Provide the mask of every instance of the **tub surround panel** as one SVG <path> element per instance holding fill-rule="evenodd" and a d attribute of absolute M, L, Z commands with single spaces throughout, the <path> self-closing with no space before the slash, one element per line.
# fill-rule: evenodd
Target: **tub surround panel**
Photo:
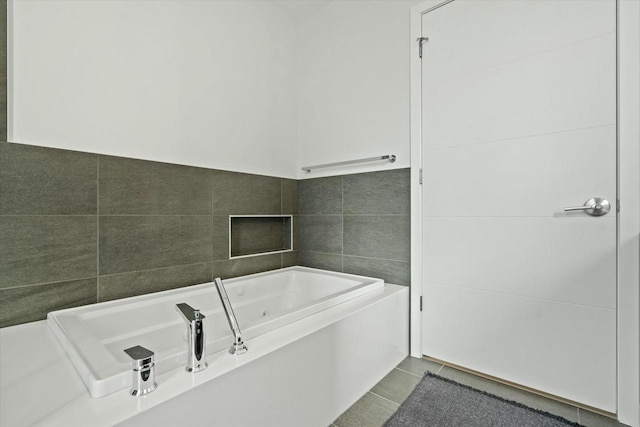
<path fill-rule="evenodd" d="M 0 310 L 0 326 L 5 327 L 44 319 L 48 312 L 68 308 L 90 304 L 97 302 L 96 293 L 96 278 L 85 279 L 19 287 L 7 289 L 0 289 L 0 301 L 2 301 L 2 310 Z"/>
<path fill-rule="evenodd" d="M 384 278 L 386 282 L 404 285 L 410 285 L 410 173 L 409 168 L 314 179 L 299 181 L 300 244 L 299 265 Z"/>
<path fill-rule="evenodd" d="M 96 215 L 96 187 L 97 155 L 8 143 L 0 145 L 0 215 Z"/>
<path fill-rule="evenodd" d="M 46 312 L 63 307 L 103 301 L 210 281 L 216 273 L 227 278 L 297 264 L 297 254 L 276 254 L 229 261 L 228 214 L 294 214 L 297 210 L 297 181 L 266 176 L 229 172 L 17 144 L 0 142 L 0 288 L 3 292 L 0 307 L 0 327 L 46 318 Z M 28 317 L 11 307 L 8 301 L 38 301 L 40 292 L 44 309 L 31 310 Z M 91 280 L 92 286 L 77 286 L 76 281 Z M 49 298 L 49 293 L 58 293 L 57 300 Z"/>
<path fill-rule="evenodd" d="M 61 281 L 96 276 L 96 216 L 0 216 L 0 288 L 4 288 Z"/>
<path fill-rule="evenodd" d="M 175 266 L 150 270 L 99 276 L 98 282 L 97 300 L 101 302 L 183 287 L 208 282 L 213 280 L 212 262 Z"/>
<path fill-rule="evenodd" d="M 99 173 L 100 202 L 98 211 L 102 215 L 212 215 L 212 176 L 209 170 L 200 168 L 132 159 L 107 156 L 100 156 Z"/>
<path fill-rule="evenodd" d="M 213 215 L 253 215 L 280 214 L 282 204 L 281 189 L 282 185 L 280 178 L 216 170 L 213 170 Z"/>

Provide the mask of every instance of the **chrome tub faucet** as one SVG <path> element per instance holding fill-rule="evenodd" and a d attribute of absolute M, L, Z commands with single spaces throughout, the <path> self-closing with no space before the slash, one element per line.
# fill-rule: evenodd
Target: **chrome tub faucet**
<path fill-rule="evenodd" d="M 185 370 L 188 372 L 196 372 L 204 370 L 208 366 L 206 362 L 206 353 L 205 348 L 206 342 L 205 338 L 204 323 L 205 316 L 197 309 L 195 309 L 185 303 L 180 303 L 176 305 L 176 310 L 181 316 L 187 325 L 188 343 L 188 358 Z"/>
<path fill-rule="evenodd" d="M 234 342 L 229 350 L 229 354 L 239 355 L 245 353 L 248 349 L 242 339 L 241 332 L 227 294 L 221 279 L 217 277 L 214 281 L 219 295 L 230 327 L 234 336 Z"/>
<path fill-rule="evenodd" d="M 157 384 L 155 381 L 154 356 L 154 352 L 147 349 L 138 345 L 124 350 L 125 353 L 130 356 L 133 361 L 133 381 L 129 394 L 133 396 L 141 396 L 149 393 L 153 391 L 157 388 Z"/>

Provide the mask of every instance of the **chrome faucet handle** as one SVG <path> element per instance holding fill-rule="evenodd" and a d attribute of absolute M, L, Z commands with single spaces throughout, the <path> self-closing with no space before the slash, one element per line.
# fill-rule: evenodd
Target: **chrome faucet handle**
<path fill-rule="evenodd" d="M 206 316 L 196 309 L 185 303 L 180 303 L 176 305 L 176 310 L 181 316 L 187 325 L 188 341 L 188 357 L 187 364 L 185 368 L 186 372 L 198 372 L 204 370 L 208 366 L 206 362 L 205 339 L 204 320 Z"/>
<path fill-rule="evenodd" d="M 147 394 L 153 391 L 157 388 L 157 383 L 155 382 L 154 355 L 155 353 L 139 345 L 124 350 L 124 352 L 132 358 L 133 362 L 133 383 L 129 393 L 133 396 L 139 396 Z"/>
<path fill-rule="evenodd" d="M 183 318 L 187 323 L 195 321 L 204 319 L 206 316 L 199 311 L 201 310 L 196 309 L 185 303 L 176 304 L 176 309 Z"/>

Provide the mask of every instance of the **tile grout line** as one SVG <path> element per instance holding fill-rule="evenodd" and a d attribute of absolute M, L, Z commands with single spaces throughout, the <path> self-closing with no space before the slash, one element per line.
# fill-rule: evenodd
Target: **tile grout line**
<path fill-rule="evenodd" d="M 280 178 L 280 214 L 282 215 L 284 214 L 283 203 L 283 188 L 284 178 Z M 284 255 L 282 252 L 280 255 L 280 268 L 284 268 Z M 283 224 L 283 238 L 287 235 L 284 231 L 286 231 L 286 225 Z M 285 245 L 283 240 L 283 242 L 283 248 Z M 293 246 L 291 249 L 293 250 Z"/>
<path fill-rule="evenodd" d="M 341 239 L 341 272 L 345 273 L 344 272 L 344 216 L 344 177 L 342 176 L 340 177 L 341 181 Z"/>
<path fill-rule="evenodd" d="M 305 213 L 296 215 L 303 216 L 331 216 L 335 217 L 340 216 L 363 216 L 365 217 L 370 216 L 393 217 L 409 217 L 411 214 L 395 214 L 373 213 L 368 214 L 366 213 L 361 213 L 353 214 L 349 213 L 345 214 L 339 213 Z M 444 218 L 448 218 L 448 216 Z M 434 217 L 437 218 L 439 217 Z"/>
<path fill-rule="evenodd" d="M 400 406 L 400 403 L 395 402 L 389 399 L 375 393 L 370 390 L 370 391 L 367 392 L 373 395 L 389 402 L 392 403 L 397 406 Z"/>
<path fill-rule="evenodd" d="M 415 376 L 422 379 L 423 375 L 419 375 L 413 372 L 408 371 L 397 367 L 393 369 L 396 369 L 404 373 L 411 374 L 409 375 Z M 426 373 L 426 370 L 425 371 Z"/>
<path fill-rule="evenodd" d="M 97 276 L 85 276 L 85 277 L 65 279 L 66 280 L 60 280 L 49 282 L 31 283 L 23 285 L 5 287 L 0 289 L 1 290 L 9 290 L 25 288 L 39 286 L 54 285 L 52 284 L 71 282 L 83 280 L 87 280 L 95 278 L 97 279 Z"/>
<path fill-rule="evenodd" d="M 211 177 L 211 220 L 211 275 L 210 280 L 213 282 L 215 274 L 213 270 L 213 263 L 215 262 L 213 258 L 216 251 L 213 235 L 213 231 L 215 226 L 214 220 L 215 222 L 215 201 L 214 203 L 215 198 L 213 193 L 215 185 L 214 186 L 215 175 L 214 171 L 209 173 Z"/>
<path fill-rule="evenodd" d="M 206 264 L 210 264 L 211 262 L 207 261 L 205 262 L 191 263 L 187 264 L 173 265 L 140 270 L 136 270 L 114 273 L 104 274 L 99 277 L 106 277 L 129 274 L 135 273 L 139 273 L 162 270 L 170 268 L 183 267 L 193 266 Z M 63 279 L 49 282 L 45 282 L 33 283 L 22 285 L 5 287 L 0 289 L 15 289 L 36 286 L 50 285 L 60 283 L 97 278 L 99 276 L 87 276 L 83 277 Z M 226 260 L 219 260 L 217 261 L 213 261 L 213 263 L 222 261 Z"/>
<path fill-rule="evenodd" d="M 105 214 L 99 216 L 110 217 L 207 217 L 212 215 L 207 213 L 205 214 Z M 224 216 L 223 214 L 219 216 Z"/>
<path fill-rule="evenodd" d="M 386 261 L 399 262 L 403 263 L 410 264 L 410 261 L 405 261 L 401 260 L 384 258 L 370 257 L 355 255 L 347 254 L 345 255 L 337 253 L 327 252 L 320 251 L 307 250 L 301 252 L 311 252 L 320 254 L 324 254 L 338 256 L 350 257 L 367 259 L 378 260 Z"/>
<path fill-rule="evenodd" d="M 0 214 L 0 217 L 94 217 L 96 216 L 95 212 L 94 214 Z"/>
<path fill-rule="evenodd" d="M 100 235 L 99 228 L 100 218 L 100 205 L 99 201 L 100 193 L 100 155 L 96 155 L 96 222 L 96 302 L 100 302 Z"/>

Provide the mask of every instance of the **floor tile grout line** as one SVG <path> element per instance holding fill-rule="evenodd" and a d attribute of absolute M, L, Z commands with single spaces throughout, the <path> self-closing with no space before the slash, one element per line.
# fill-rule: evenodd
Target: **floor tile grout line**
<path fill-rule="evenodd" d="M 423 378 L 424 374 L 420 375 L 410 371 L 405 370 L 397 367 L 393 369 L 396 369 L 404 373 L 406 373 L 415 376 L 419 378 Z M 441 366 L 438 368 L 438 372 L 440 370 L 443 365 L 439 365 Z M 426 370 L 423 372 L 427 372 L 429 370 Z"/>
<path fill-rule="evenodd" d="M 374 392 L 370 390 L 369 389 L 368 393 L 394 404 L 394 405 L 398 406 L 402 403 L 398 403 L 391 400 Z"/>

